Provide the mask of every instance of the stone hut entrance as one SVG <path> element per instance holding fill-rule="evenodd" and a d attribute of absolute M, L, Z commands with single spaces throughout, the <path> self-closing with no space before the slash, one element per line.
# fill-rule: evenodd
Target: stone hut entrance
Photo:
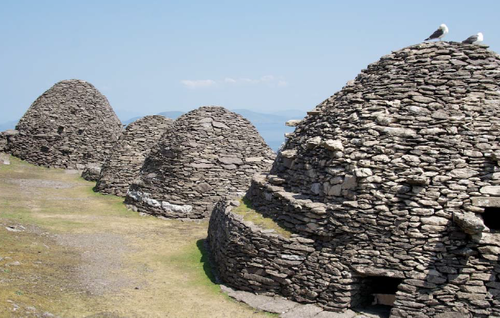
<path fill-rule="evenodd" d="M 351 303 L 351 307 L 377 309 L 377 311 L 383 311 L 389 314 L 391 309 L 394 305 L 397 290 L 399 285 L 402 283 L 403 279 L 399 278 L 379 276 L 366 276 L 359 279 L 358 292 L 352 299 Z"/>
<path fill-rule="evenodd" d="M 484 223 L 489 229 L 496 232 L 496 231 L 500 231 L 500 207 L 486 207 L 483 214 L 482 215 Z"/>

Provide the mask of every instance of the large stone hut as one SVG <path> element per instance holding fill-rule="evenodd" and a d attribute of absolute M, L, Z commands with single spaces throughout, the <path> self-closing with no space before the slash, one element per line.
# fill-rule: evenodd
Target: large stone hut
<path fill-rule="evenodd" d="M 38 98 L 30 107 L 16 126 L 16 131 L 8 136 L 7 151 L 13 155 L 34 164 L 51 167 L 81 169 L 88 163 L 101 164 L 110 153 L 122 130 L 122 126 L 120 121 L 109 104 L 107 99 L 90 83 L 80 80 L 65 80 L 57 83 Z"/>
<path fill-rule="evenodd" d="M 112 194 L 120 196 L 125 196 L 128 190 L 129 186 L 138 176 L 145 159 L 151 150 L 157 143 L 167 128 L 171 126 L 174 120 L 158 115 L 153 115 L 141 118 L 128 125 L 123 133 L 114 147 L 112 152 L 102 167 L 95 189 L 96 191 L 107 194 Z"/>
<path fill-rule="evenodd" d="M 377 303 L 388 305 L 391 317 L 500 317 L 500 57 L 485 47 L 451 42 L 438 42 L 414 45 L 389 54 L 372 64 L 339 92 L 322 102 L 298 124 L 278 156 L 270 173 L 256 176 L 246 195 L 256 212 L 269 217 L 293 234 L 287 237 L 256 226 L 233 212 L 231 201 L 220 201 L 212 214 L 209 229 L 209 243 L 220 278 L 230 286 L 259 293 L 279 294 L 298 301 L 314 303 L 334 311 Z"/>
<path fill-rule="evenodd" d="M 254 174 L 269 170 L 275 156 L 251 123 L 241 116 L 222 107 L 201 107 L 179 117 L 165 133 L 146 159 L 140 173 L 139 179 L 131 185 L 125 202 L 134 209 L 151 214 L 174 218 L 206 218 L 212 210 L 215 203 L 224 195 L 246 191 Z"/>

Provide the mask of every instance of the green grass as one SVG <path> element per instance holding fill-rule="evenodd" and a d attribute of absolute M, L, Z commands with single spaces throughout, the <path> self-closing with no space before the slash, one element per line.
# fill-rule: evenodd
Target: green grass
<path fill-rule="evenodd" d="M 239 200 L 240 204 L 238 207 L 232 209 L 232 212 L 241 216 L 242 216 L 245 221 L 249 221 L 260 227 L 264 229 L 272 229 L 277 233 L 287 238 L 290 238 L 291 232 L 282 227 L 271 218 L 262 215 L 252 208 L 251 203 L 246 197 Z"/>
<path fill-rule="evenodd" d="M 35 307 L 38 314 L 47 311 L 62 317 L 76 317 L 117 315 L 123 317 L 222 317 L 233 318 L 274 316 L 259 312 L 222 294 L 212 275 L 203 243 L 209 222 L 182 222 L 174 220 L 163 220 L 149 216 L 144 217 L 135 212 L 127 210 L 123 203 L 123 198 L 92 192 L 93 183 L 85 181 L 77 174 L 72 174 L 62 170 L 35 166 L 11 157 L 11 165 L 0 165 L 0 256 L 5 258 L 0 263 L 0 317 L 23 317 L 30 316 L 26 308 Z M 91 289 L 80 283 L 80 275 L 88 272 L 100 274 L 106 273 L 104 279 L 110 282 L 124 280 L 123 286 L 97 296 L 91 293 Z M 9 225 L 23 225 L 30 230 L 22 232 L 9 232 L 2 229 Z M 7 266 L 6 256 L 22 264 L 18 266 Z M 105 269 L 106 262 L 100 262 L 100 256 L 104 260 L 111 259 L 115 265 Z M 69 186 L 64 188 L 51 186 L 52 181 Z M 67 245 L 57 237 L 62 237 L 73 243 Z M 92 246 L 94 237 L 98 239 L 96 249 Z M 12 303 L 16 303 L 19 307 L 14 314 Z M 117 239 L 106 240 L 110 236 Z M 84 257 L 91 254 L 93 258 Z"/>

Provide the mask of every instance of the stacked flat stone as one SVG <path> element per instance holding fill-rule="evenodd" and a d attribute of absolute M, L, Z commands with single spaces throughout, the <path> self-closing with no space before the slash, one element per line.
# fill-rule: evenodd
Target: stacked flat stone
<path fill-rule="evenodd" d="M 119 196 L 125 196 L 130 185 L 138 176 L 145 159 L 151 150 L 158 142 L 166 129 L 172 125 L 173 121 L 163 116 L 157 115 L 143 117 L 128 125 L 116 144 L 111 154 L 102 167 L 95 189 L 95 191 L 107 194 L 113 194 Z"/>
<path fill-rule="evenodd" d="M 5 132 L 0 132 L 0 152 L 2 152 L 6 151 L 7 145 L 7 136 L 3 133 Z"/>
<path fill-rule="evenodd" d="M 219 275 L 230 286 L 261 293 L 280 294 L 299 301 L 316 303 L 326 308 L 338 311 L 364 304 L 377 287 L 373 283 L 391 279 L 398 282 L 390 317 L 500 317 L 500 237 L 499 224 L 486 226 L 481 215 L 488 209 L 500 207 L 500 57 L 482 46 L 448 42 L 416 44 L 387 55 L 371 65 L 339 92 L 323 102 L 296 126 L 276 160 L 270 174 L 255 176 L 247 195 L 258 212 L 270 217 L 295 234 L 289 239 L 255 228 L 231 213 L 232 207 L 228 202 L 220 202 L 212 214 L 209 231 L 209 241 Z"/>
<path fill-rule="evenodd" d="M 125 202 L 132 208 L 145 213 L 173 218 L 191 218 L 196 219 L 208 217 L 215 203 L 223 196 L 240 192 L 244 193 L 248 187 L 252 176 L 257 173 L 269 170 L 275 156 L 251 123 L 241 116 L 222 107 L 201 107 L 178 118 L 165 133 L 146 159 L 141 171 L 139 180 L 131 185 Z"/>
<path fill-rule="evenodd" d="M 93 182 L 97 182 L 99 179 L 102 168 L 103 167 L 99 164 L 92 164 L 92 163 L 86 165 L 81 174 L 81 177 L 86 180 L 89 181 Z"/>
<path fill-rule="evenodd" d="M 122 130 L 122 125 L 105 97 L 90 83 L 80 80 L 65 80 L 57 83 L 38 98 L 30 107 L 16 126 L 17 134 L 9 136 L 7 148 L 12 155 L 34 164 L 50 167 L 83 169 L 85 165 L 91 163 L 102 164 L 111 151 Z"/>

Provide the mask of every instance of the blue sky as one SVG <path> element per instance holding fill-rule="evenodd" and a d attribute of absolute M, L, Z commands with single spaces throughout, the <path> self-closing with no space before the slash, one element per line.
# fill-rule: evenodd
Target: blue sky
<path fill-rule="evenodd" d="M 246 109 L 270 113 L 293 109 L 307 111 L 337 91 L 369 64 L 392 51 L 420 42 L 429 35 L 443 22 L 451 29 L 445 40 L 460 41 L 481 30 L 491 50 L 500 52 L 499 19 L 500 1 L 313 1 L 259 1 L 110 1 L 0 0 L 0 122 L 19 119 L 38 96 L 60 80 L 74 78 L 83 79 L 95 85 L 109 100 L 114 109 L 125 117 L 174 110 L 187 111 L 203 105 L 219 105 L 232 109 Z"/>

